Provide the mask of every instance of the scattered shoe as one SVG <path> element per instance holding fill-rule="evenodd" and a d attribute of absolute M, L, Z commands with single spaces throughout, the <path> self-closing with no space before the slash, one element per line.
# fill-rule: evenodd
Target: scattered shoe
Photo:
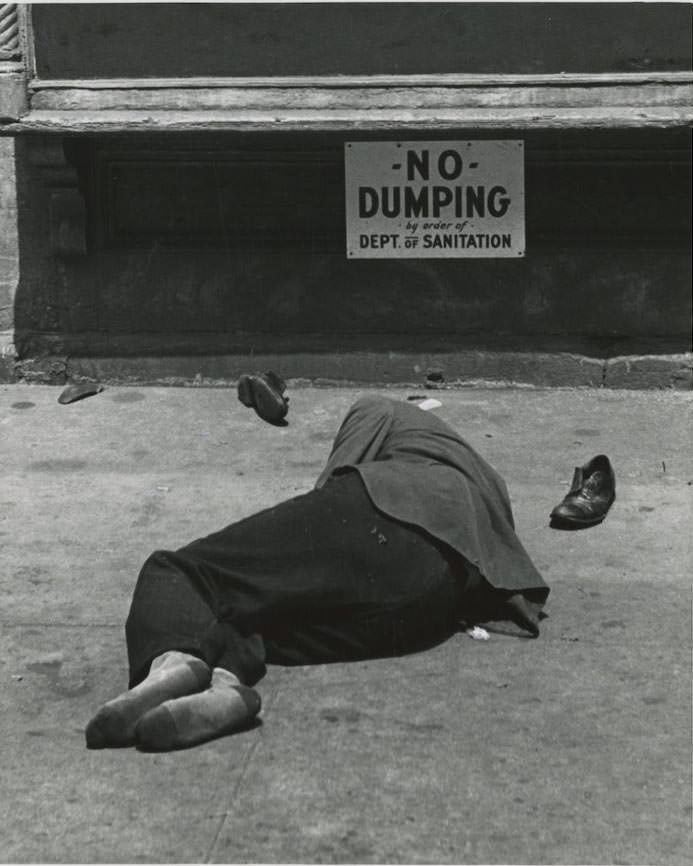
<path fill-rule="evenodd" d="M 551 511 L 550 524 L 552 528 L 571 529 L 580 529 L 596 525 L 604 519 L 615 498 L 615 475 L 607 455 L 598 455 L 583 466 L 575 468 L 572 484 L 569 492 L 558 506 Z"/>
<path fill-rule="evenodd" d="M 85 398 L 99 393 L 104 390 L 103 386 L 97 383 L 92 383 L 86 382 L 84 383 L 77 383 L 68 385 L 61 393 L 58 398 L 59 404 L 69 404 Z"/>
<path fill-rule="evenodd" d="M 288 411 L 289 398 L 284 396 L 286 386 L 283 380 L 275 373 L 269 371 L 263 374 L 243 374 L 238 380 L 238 398 L 242 404 L 255 410 L 259 417 L 271 424 L 278 426 L 286 426 L 285 417 Z"/>

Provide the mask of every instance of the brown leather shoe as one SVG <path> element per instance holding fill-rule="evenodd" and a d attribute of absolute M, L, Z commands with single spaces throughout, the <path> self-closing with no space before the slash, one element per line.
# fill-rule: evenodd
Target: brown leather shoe
<path fill-rule="evenodd" d="M 615 475 L 607 455 L 597 455 L 584 466 L 575 468 L 572 484 L 569 492 L 558 506 L 551 511 L 550 524 L 552 528 L 571 529 L 586 528 L 601 523 L 615 499 Z"/>
<path fill-rule="evenodd" d="M 238 380 L 238 398 L 242 404 L 255 410 L 259 417 L 271 424 L 278 426 L 284 426 L 288 423 L 284 420 L 288 410 L 288 398 L 283 395 L 286 387 L 284 381 L 275 373 L 269 371 L 263 374 L 243 374 Z"/>

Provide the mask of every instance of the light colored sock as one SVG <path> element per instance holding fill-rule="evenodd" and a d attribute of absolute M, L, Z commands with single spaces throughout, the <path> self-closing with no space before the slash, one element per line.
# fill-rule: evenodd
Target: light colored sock
<path fill-rule="evenodd" d="M 166 751 L 193 746 L 219 736 L 233 733 L 246 728 L 259 713 L 261 706 L 260 697 L 254 689 L 241 684 L 235 675 L 224 669 L 214 668 L 210 687 L 197 694 L 166 701 L 144 715 L 136 725 L 137 743 L 141 748 L 152 751 Z"/>
<path fill-rule="evenodd" d="M 103 705 L 89 722 L 85 731 L 87 747 L 92 749 L 135 745 L 135 726 L 142 715 L 167 700 L 197 692 L 207 687 L 210 681 L 211 673 L 209 666 L 202 660 L 192 655 L 177 651 L 169 651 L 153 659 L 148 676 L 142 682 Z"/>

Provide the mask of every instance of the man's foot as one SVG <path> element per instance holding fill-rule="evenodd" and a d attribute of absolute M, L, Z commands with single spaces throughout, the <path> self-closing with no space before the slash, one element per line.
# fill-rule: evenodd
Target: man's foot
<path fill-rule="evenodd" d="M 512 618 L 517 624 L 527 631 L 534 637 L 539 637 L 539 617 L 525 597 L 520 593 L 516 593 L 507 598 L 505 603 L 510 610 Z"/>
<path fill-rule="evenodd" d="M 146 751 L 166 751 L 193 746 L 217 737 L 245 729 L 253 722 L 261 707 L 260 697 L 254 689 L 241 684 L 234 674 L 220 668 L 214 668 L 211 684 L 205 691 L 165 702 L 145 714 L 137 723 L 135 732 L 138 746 Z"/>
<path fill-rule="evenodd" d="M 85 732 L 87 747 L 92 749 L 135 745 L 135 726 L 142 715 L 167 700 L 200 691 L 209 684 L 211 676 L 210 668 L 204 661 L 192 655 L 177 651 L 169 651 L 159 656 L 152 662 L 149 674 L 142 682 L 102 706 L 88 724 Z"/>

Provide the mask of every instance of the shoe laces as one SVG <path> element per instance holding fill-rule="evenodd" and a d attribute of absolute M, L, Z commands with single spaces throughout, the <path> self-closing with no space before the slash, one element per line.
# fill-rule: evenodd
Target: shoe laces
<path fill-rule="evenodd" d="M 591 475 L 583 485 L 582 492 L 585 498 L 591 498 L 600 493 L 606 479 L 605 472 L 597 471 Z"/>

